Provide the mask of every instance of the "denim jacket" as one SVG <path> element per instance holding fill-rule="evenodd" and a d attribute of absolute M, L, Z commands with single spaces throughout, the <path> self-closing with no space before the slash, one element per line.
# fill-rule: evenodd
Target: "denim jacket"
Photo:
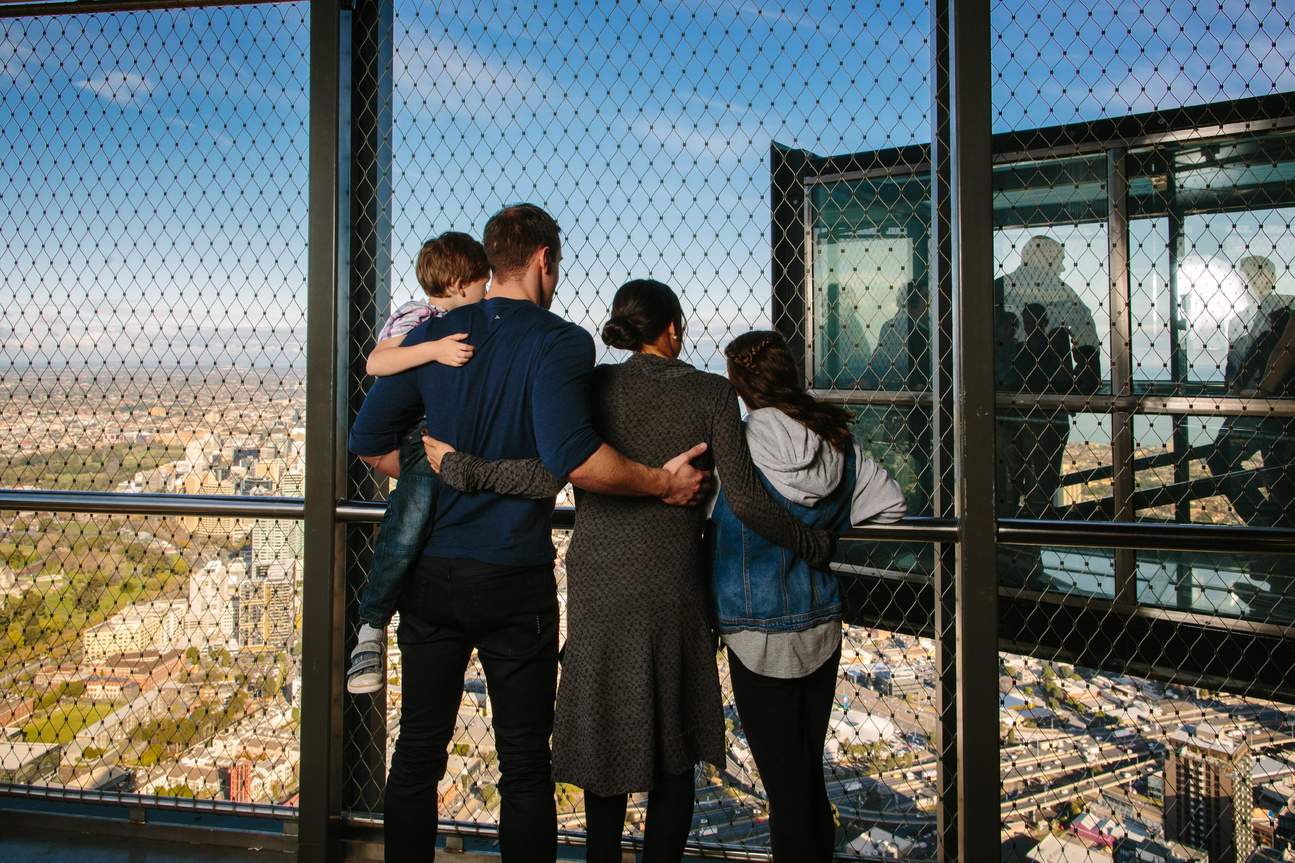
<path fill-rule="evenodd" d="M 827 570 L 815 570 L 789 550 L 775 545 L 742 524 L 731 511 L 721 485 L 708 531 L 712 556 L 712 600 L 720 633 L 748 630 L 771 632 L 797 632 L 842 617 L 841 598 L 837 577 Z M 851 508 L 857 477 L 855 452 L 850 447 L 842 477 L 836 489 L 810 506 L 794 503 L 781 494 L 762 473 L 761 480 L 773 499 L 808 525 L 842 532 L 851 526 Z"/>

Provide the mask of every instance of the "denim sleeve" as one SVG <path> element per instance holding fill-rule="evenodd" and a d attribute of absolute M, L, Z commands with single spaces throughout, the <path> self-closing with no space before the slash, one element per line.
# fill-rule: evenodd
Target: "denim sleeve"
<path fill-rule="evenodd" d="M 532 384 L 532 416 L 538 454 L 545 467 L 556 477 L 565 478 L 598 449 L 602 442 L 594 430 L 590 413 L 590 380 L 594 364 L 594 350 L 592 338 L 582 329 L 573 325 L 567 325 L 557 330 L 547 339 Z"/>
<path fill-rule="evenodd" d="M 360 456 L 377 456 L 399 449 L 402 435 L 418 421 L 424 409 L 414 369 L 397 375 L 378 378 L 366 396 L 350 432 L 348 447 L 351 452 Z"/>

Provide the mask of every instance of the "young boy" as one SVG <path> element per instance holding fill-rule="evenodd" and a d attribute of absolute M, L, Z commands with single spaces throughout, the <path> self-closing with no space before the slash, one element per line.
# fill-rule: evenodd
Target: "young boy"
<path fill-rule="evenodd" d="M 405 436 L 400 452 L 400 475 L 379 528 L 370 575 L 362 592 L 359 607 L 360 628 L 347 675 L 347 690 L 355 694 L 372 693 L 381 687 L 385 673 L 385 629 L 397 606 L 405 576 L 418 557 L 426 539 L 435 500 L 436 478 L 427 462 L 418 428 Z M 483 248 L 474 238 L 459 232 L 446 232 L 422 245 L 416 261 L 416 277 L 428 299 L 408 302 L 397 308 L 379 334 L 378 342 L 367 361 L 367 373 L 377 376 L 393 375 L 432 361 L 458 367 L 470 361 L 473 351 L 465 332 L 403 348 L 400 344 L 408 333 L 429 318 L 443 316 L 455 307 L 481 301 L 491 271 Z"/>

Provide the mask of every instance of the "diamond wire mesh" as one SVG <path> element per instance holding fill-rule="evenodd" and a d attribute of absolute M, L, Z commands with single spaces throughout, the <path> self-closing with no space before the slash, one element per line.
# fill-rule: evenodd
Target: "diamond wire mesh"
<path fill-rule="evenodd" d="M 1277 366 L 1293 293 L 1288 134 L 1241 127 L 1231 138 L 1221 126 L 1240 100 L 1270 97 L 1262 113 L 1286 116 L 1295 79 L 1284 58 L 1295 36 L 1282 4 L 1081 3 L 992 4 L 993 106 L 996 132 L 1055 126 L 1029 152 L 995 168 L 995 256 L 997 263 L 999 517 L 1186 522 L 1260 526 L 1289 524 L 1288 371 Z M 1091 628 L 1066 634 L 1067 650 L 1000 655 L 1003 860 L 1248 860 L 1256 843 L 1281 848 L 1291 841 L 1290 706 L 1264 701 L 1245 683 L 1262 672 L 1262 660 L 1232 668 L 1234 694 L 1211 691 L 1179 667 L 1213 644 L 1190 625 L 1225 616 L 1255 621 L 1289 638 L 1292 604 L 1288 559 L 1278 556 L 1000 547 L 1003 597 L 1044 596 L 1026 612 L 1017 643 L 1047 645 L 1048 631 L 1067 625 L 1066 604 L 1092 613 Z M 1113 598 L 1191 612 L 1163 630 L 1148 629 L 1138 647 L 1185 686 L 1139 677 L 1114 633 L 1128 622 L 1102 601 Z M 1160 121 L 1188 130 L 1181 138 L 1131 146 L 1125 158 L 1127 213 L 1107 207 L 1125 191 L 1104 148 L 1153 134 Z M 1098 374 L 1083 374 L 1084 347 L 1098 347 Z M 1132 408 L 1105 397 L 1123 392 L 1139 396 Z M 1091 659 L 1088 668 L 1065 660 L 1077 651 Z"/>
<path fill-rule="evenodd" d="M 0 201 L 0 267 L 3 271 L 0 487 L 188 494 L 301 496 L 303 484 L 305 191 L 307 11 L 302 5 L 265 6 L 3 19 L 0 23 Z M 295 803 L 298 761 L 301 522 L 188 516 L 142 517 L 5 512 L 0 519 L 0 728 L 0 780 L 128 800 L 135 794 L 255 805 Z"/>
<path fill-rule="evenodd" d="M 655 276 L 679 291 L 688 321 L 685 360 L 723 374 L 722 347 L 731 337 L 771 323 L 769 273 L 769 155 L 771 142 L 828 150 L 915 143 L 927 133 L 926 4 L 902 2 L 885 21 L 833 3 L 789 12 L 744 3 L 676 12 L 586 2 L 576 15 L 531 20 L 517 8 L 452 12 L 397 2 L 393 39 L 391 296 L 363 296 L 351 311 L 366 327 L 380 325 L 392 306 L 418 295 L 410 263 L 421 240 L 449 228 L 477 233 L 490 213 L 513 201 L 534 199 L 554 213 L 563 229 L 563 270 L 554 310 L 596 333 L 616 286 L 630 277 Z M 935 714 L 930 691 L 930 644 L 886 631 L 849 628 L 828 763 L 842 853 L 876 855 L 902 849 L 915 860 L 933 857 L 931 770 Z M 701 768 L 693 840 L 757 850 L 767 843 L 767 805 L 731 699 L 725 674 L 730 768 Z M 441 793 L 443 819 L 493 823 L 498 816 L 497 774 L 485 701 L 470 680 Z M 929 464 L 923 474 L 920 410 L 904 403 L 892 409 L 859 407 L 855 434 L 869 454 L 900 476 L 916 512 L 929 505 Z M 927 364 L 924 332 L 908 335 L 901 290 L 857 271 L 840 277 L 857 294 L 850 318 L 875 334 L 893 317 L 885 350 L 905 342 L 889 365 L 921 373 Z M 354 810 L 376 810 L 400 708 L 389 685 L 385 721 L 358 719 L 347 729 L 348 745 L 369 754 L 346 765 Z M 849 553 L 867 571 L 929 575 L 918 548 Z M 560 827 L 584 829 L 579 789 L 558 787 Z M 628 836 L 640 838 L 645 800 L 634 798 L 627 821 Z M 351 567 L 361 569 L 371 541 L 357 538 L 350 553 Z M 909 38 L 882 53 L 871 49 L 900 28 Z M 375 726 L 385 727 L 386 757 L 373 757 Z M 356 404 L 367 385 L 358 367 L 351 385 Z M 364 583 L 361 571 L 351 578 L 352 602 Z M 398 652 L 389 651 L 392 673 L 398 675 Z M 600 361 L 621 360 L 600 347 Z"/>

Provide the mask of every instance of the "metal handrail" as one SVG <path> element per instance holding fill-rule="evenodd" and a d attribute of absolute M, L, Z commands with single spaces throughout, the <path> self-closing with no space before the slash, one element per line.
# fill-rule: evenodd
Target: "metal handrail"
<path fill-rule="evenodd" d="M 1295 554 L 1295 529 L 1284 528 L 1140 521 L 1136 522 L 1000 518 L 997 522 L 997 541 L 1007 545 L 1142 549 L 1177 552 Z M 304 498 L 69 491 L 22 489 L 0 489 L 0 511 L 22 511 L 137 515 L 180 515 L 237 518 L 304 519 Z M 958 520 L 918 516 L 902 518 L 899 522 L 852 528 L 841 537 L 848 541 L 942 543 L 958 541 L 960 529 Z M 344 522 L 377 523 L 385 511 L 385 502 L 345 500 L 337 504 L 336 517 Z M 557 506 L 553 518 L 553 529 L 566 530 L 575 526 L 575 507 Z"/>

